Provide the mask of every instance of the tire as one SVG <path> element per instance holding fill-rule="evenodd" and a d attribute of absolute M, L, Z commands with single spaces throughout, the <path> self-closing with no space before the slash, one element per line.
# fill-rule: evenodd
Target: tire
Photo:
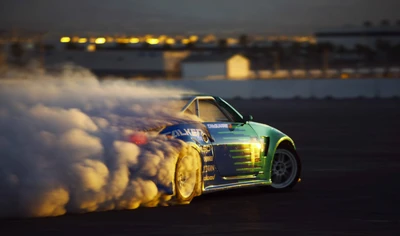
<path fill-rule="evenodd" d="M 202 164 L 199 153 L 193 147 L 189 147 L 185 152 L 181 153 L 178 159 L 176 164 L 174 185 L 175 191 L 174 203 L 179 204 L 189 204 L 195 196 L 199 196 L 201 194 L 202 182 L 202 177 L 201 173 L 202 168 Z"/>
<path fill-rule="evenodd" d="M 286 191 L 293 188 L 300 180 L 301 168 L 301 161 L 296 152 L 293 148 L 286 147 L 278 147 L 275 153 L 271 168 L 271 179 L 272 183 L 269 187 L 274 191 Z"/>

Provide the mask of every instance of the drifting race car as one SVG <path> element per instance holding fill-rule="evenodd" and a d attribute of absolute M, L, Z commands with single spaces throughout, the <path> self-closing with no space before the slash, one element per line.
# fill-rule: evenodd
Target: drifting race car
<path fill-rule="evenodd" d="M 242 115 L 229 104 L 220 97 L 203 95 L 184 96 L 180 99 L 184 105 L 180 108 L 183 113 L 197 116 L 203 122 L 191 122 L 168 126 L 158 130 L 160 135 L 166 135 L 172 138 L 180 139 L 189 144 L 189 149 L 178 158 L 176 165 L 174 183 L 170 194 L 174 196 L 175 202 L 179 204 L 189 203 L 194 197 L 206 193 L 236 188 L 256 186 L 264 186 L 275 191 L 284 191 L 290 189 L 300 181 L 301 163 L 293 141 L 289 136 L 268 125 L 254 122 L 252 115 Z M 197 167 L 195 168 L 187 168 L 188 165 Z"/>

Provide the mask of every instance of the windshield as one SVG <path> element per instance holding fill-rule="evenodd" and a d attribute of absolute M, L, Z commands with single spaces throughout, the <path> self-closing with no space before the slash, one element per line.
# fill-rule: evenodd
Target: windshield
<path fill-rule="evenodd" d="M 243 116 L 228 103 L 221 98 L 216 98 L 217 103 L 225 110 L 225 112 L 229 113 L 234 121 L 237 122 L 241 122 L 243 120 Z"/>

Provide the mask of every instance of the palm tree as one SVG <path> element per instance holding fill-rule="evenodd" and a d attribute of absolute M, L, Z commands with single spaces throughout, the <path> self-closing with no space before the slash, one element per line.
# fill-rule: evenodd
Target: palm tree
<path fill-rule="evenodd" d="M 271 46 L 271 52 L 273 57 L 274 63 L 274 69 L 279 71 L 281 62 L 283 55 L 283 48 L 280 42 L 278 41 L 274 41 Z"/>
<path fill-rule="evenodd" d="M 143 42 L 141 46 L 142 48 L 146 49 L 150 47 L 150 44 L 147 42 Z M 126 47 L 128 45 L 124 44 L 123 43 L 123 47 Z"/>
<path fill-rule="evenodd" d="M 378 39 L 377 41 L 376 39 L 375 45 L 376 49 L 380 51 L 385 52 L 389 51 L 391 49 L 391 45 L 389 41 L 383 40 Z"/>
<path fill-rule="evenodd" d="M 393 61 L 394 61 L 398 63 L 400 62 L 400 44 L 396 44 L 392 49 L 392 53 L 393 57 L 392 56 Z"/>
<path fill-rule="evenodd" d="M 289 60 L 292 59 L 291 61 L 297 64 L 301 64 L 303 58 L 301 58 L 302 51 L 302 47 L 301 43 L 297 42 L 293 42 L 289 48 Z"/>
<path fill-rule="evenodd" d="M 335 47 L 332 43 L 328 42 L 323 42 L 325 43 L 321 43 L 317 44 L 317 49 L 319 52 L 330 51 L 328 52 L 333 52 L 335 48 Z"/>
<path fill-rule="evenodd" d="M 239 45 L 241 45 L 243 47 L 247 47 L 249 42 L 249 38 L 248 35 L 244 34 L 243 34 L 239 36 Z"/>
<path fill-rule="evenodd" d="M 374 54 L 373 50 L 369 47 L 365 45 L 360 44 L 356 44 L 355 46 L 355 50 L 357 54 L 363 56 L 363 59 L 366 60 L 372 60 L 374 55 Z"/>
<path fill-rule="evenodd" d="M 225 50 L 227 47 L 227 39 L 223 38 L 221 39 L 219 39 L 218 42 L 218 46 L 221 50 Z"/>
<path fill-rule="evenodd" d="M 345 53 L 349 50 L 343 45 L 339 45 L 336 50 L 336 52 L 340 54 Z"/>
<path fill-rule="evenodd" d="M 372 26 L 372 22 L 368 21 L 366 21 L 363 23 L 365 27 L 369 27 L 368 28 Z"/>
<path fill-rule="evenodd" d="M 304 59 L 305 63 L 309 65 L 314 65 L 318 60 L 319 62 L 318 53 L 318 52 L 316 44 L 314 44 L 308 43 L 304 48 Z"/>
<path fill-rule="evenodd" d="M 381 25 L 384 26 L 389 26 L 390 25 L 389 20 L 385 19 L 384 18 L 381 22 Z"/>
<path fill-rule="evenodd" d="M 21 63 L 22 57 L 24 54 L 25 53 L 23 48 L 21 44 L 22 43 L 16 42 L 11 45 L 11 53 L 15 59 L 16 63 L 19 64 Z"/>
<path fill-rule="evenodd" d="M 391 52 L 392 47 L 389 41 L 383 40 L 378 40 L 375 42 L 375 46 L 379 54 L 380 53 L 384 56 L 384 60 L 387 64 L 390 54 L 390 50 Z"/>
<path fill-rule="evenodd" d="M 290 53 L 294 56 L 300 55 L 299 54 L 300 52 L 302 47 L 300 43 L 298 42 L 293 42 L 290 47 Z"/>
<path fill-rule="evenodd" d="M 188 42 L 190 43 L 186 44 L 186 48 L 189 49 L 193 49 L 195 46 L 195 42 Z"/>

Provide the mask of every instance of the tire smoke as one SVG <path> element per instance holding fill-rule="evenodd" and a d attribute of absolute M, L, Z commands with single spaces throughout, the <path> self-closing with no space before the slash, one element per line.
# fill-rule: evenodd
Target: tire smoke
<path fill-rule="evenodd" d="M 174 100 L 179 94 L 189 92 L 174 88 L 156 88 L 137 86 L 133 81 L 113 80 L 100 81 L 88 71 L 67 68 L 57 75 L 20 72 L 10 73 L 0 79 L 0 217 L 37 217 L 62 215 L 68 212 L 87 212 L 117 209 L 134 209 L 141 206 L 149 206 L 166 205 L 171 197 L 164 194 L 164 189 L 170 188 L 173 183 L 175 165 L 179 154 L 186 144 L 178 139 L 171 139 L 153 132 L 142 133 L 147 141 L 139 146 L 129 141 L 129 136 L 143 130 L 189 121 L 196 121 L 196 118 L 180 114 L 179 110 L 183 105 L 182 101 Z"/>

